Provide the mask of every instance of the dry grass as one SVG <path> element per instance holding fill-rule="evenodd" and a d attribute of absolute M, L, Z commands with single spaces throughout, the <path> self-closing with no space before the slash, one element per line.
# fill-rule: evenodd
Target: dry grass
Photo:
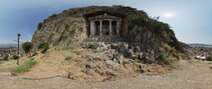
<path fill-rule="evenodd" d="M 25 63 L 17 67 L 16 66 L 15 72 L 17 73 L 21 73 L 30 71 L 31 68 L 36 64 L 37 64 L 37 61 L 33 59 L 32 59 L 25 61 Z"/>
<path fill-rule="evenodd" d="M 13 70 L 17 67 L 16 60 L 11 60 L 9 61 L 0 61 L 1 62 L 0 65 L 0 72 L 11 72 Z"/>
<path fill-rule="evenodd" d="M 95 52 L 95 50 L 89 49 L 84 49 L 76 48 L 78 49 L 64 50 L 57 50 L 49 49 L 51 50 L 44 54 L 40 53 L 34 57 L 38 63 L 28 72 L 24 73 L 18 76 L 20 76 L 30 78 L 43 78 L 56 76 L 60 75 L 71 79 L 82 80 L 99 81 L 103 81 L 120 78 L 125 78 L 132 77 L 136 76 L 144 71 L 149 73 L 149 75 L 152 71 L 153 75 L 156 75 L 160 74 L 164 74 L 168 71 L 164 67 L 157 65 L 159 66 L 154 67 L 152 67 L 156 65 L 148 65 L 144 66 L 139 63 L 136 62 L 131 60 L 131 62 L 127 61 L 123 64 L 121 64 L 111 61 L 107 54 L 103 52 Z M 126 59 L 129 60 L 131 59 Z M 139 67 L 142 66 L 144 67 Z"/>

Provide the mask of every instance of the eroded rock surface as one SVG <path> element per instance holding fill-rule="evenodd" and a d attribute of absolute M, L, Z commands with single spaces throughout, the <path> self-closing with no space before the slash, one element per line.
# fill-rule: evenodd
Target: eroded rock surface
<path fill-rule="evenodd" d="M 69 48 L 75 46 L 81 46 L 82 43 L 88 41 L 99 41 L 98 38 L 103 39 L 107 38 L 105 37 L 97 37 L 93 39 L 93 38 L 89 37 L 87 29 L 87 25 L 88 25 L 87 21 L 85 17 L 86 15 L 96 13 L 106 13 L 117 16 L 127 16 L 125 17 L 127 18 L 123 17 L 126 24 L 122 26 L 122 29 L 128 29 L 127 31 L 123 30 L 120 30 L 122 34 L 118 37 L 112 38 L 116 42 L 123 42 L 128 44 L 129 48 L 125 50 L 131 49 L 139 51 L 138 53 L 145 57 L 144 58 L 148 59 L 149 62 L 154 61 L 159 57 L 161 53 L 166 53 L 170 55 L 168 56 L 174 57 L 178 59 L 182 57 L 177 56 L 178 54 L 185 53 L 185 49 L 182 43 L 179 42 L 175 36 L 174 32 L 171 30 L 168 24 L 161 22 L 151 18 L 143 11 L 138 10 L 134 8 L 122 6 L 88 6 L 90 7 L 77 8 L 66 10 L 59 14 L 50 16 L 49 18 L 40 23 L 37 30 L 33 36 L 32 43 L 33 41 L 34 48 L 36 48 L 39 44 L 43 43 L 47 43 L 52 47 L 58 46 L 60 47 Z M 124 52 L 124 48 L 120 50 Z M 128 56 L 132 56 L 134 55 L 130 55 Z"/>

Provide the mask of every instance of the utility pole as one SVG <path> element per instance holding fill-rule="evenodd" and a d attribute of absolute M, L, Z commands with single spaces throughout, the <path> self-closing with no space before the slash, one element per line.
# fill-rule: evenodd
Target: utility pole
<path fill-rule="evenodd" d="M 16 45 L 18 45 L 17 52 L 17 56 L 20 57 L 20 40 L 21 34 L 19 32 L 17 35 L 17 40 L 18 44 Z M 17 60 L 17 65 L 21 64 L 19 62 L 19 57 Z"/>

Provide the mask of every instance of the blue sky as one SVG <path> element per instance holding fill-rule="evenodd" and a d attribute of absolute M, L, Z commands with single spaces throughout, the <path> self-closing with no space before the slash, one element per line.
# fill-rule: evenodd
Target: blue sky
<path fill-rule="evenodd" d="M 142 10 L 146 11 L 151 17 L 155 17 L 160 16 L 160 20 L 170 24 L 170 25 L 175 32 L 178 39 L 181 41 L 188 43 L 203 43 L 212 44 L 212 11 L 211 6 L 212 0 L 1 0 L 0 3 L 0 43 L 13 43 L 16 38 L 17 33 L 22 33 L 22 41 L 30 40 L 34 31 L 35 31 L 38 23 L 52 14 L 59 13 L 66 9 L 77 7 L 87 6 L 92 5 L 125 5 L 133 7 Z"/>

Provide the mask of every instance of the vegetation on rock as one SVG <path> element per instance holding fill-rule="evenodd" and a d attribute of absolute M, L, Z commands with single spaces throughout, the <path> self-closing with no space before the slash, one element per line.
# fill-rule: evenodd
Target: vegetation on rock
<path fill-rule="evenodd" d="M 70 56 L 69 56 L 64 59 L 67 61 L 68 61 L 72 59 L 74 59 Z"/>
<path fill-rule="evenodd" d="M 39 45 L 38 48 L 40 51 L 41 49 L 41 53 L 45 53 L 49 48 L 49 44 L 47 43 L 43 43 Z"/>
<path fill-rule="evenodd" d="M 86 45 L 87 47 L 88 48 L 93 49 L 97 49 L 98 48 L 98 44 L 96 43 L 90 43 Z"/>
<path fill-rule="evenodd" d="M 159 58 L 159 62 L 161 62 L 165 64 L 170 64 L 168 59 L 169 55 L 167 53 L 163 52 L 161 54 L 160 52 Z"/>
<path fill-rule="evenodd" d="M 177 40 L 173 31 L 168 24 L 159 21 L 155 19 L 149 17 L 144 11 L 138 10 L 134 8 L 123 6 L 88 6 L 90 7 L 81 8 L 77 8 L 66 10 L 63 12 L 59 14 L 50 16 L 50 17 L 38 25 L 38 29 L 33 36 L 32 42 L 34 46 L 38 46 L 39 50 L 41 48 L 37 45 L 40 45 L 44 42 L 47 43 L 53 47 L 56 46 L 65 47 L 63 48 L 68 48 L 73 45 L 80 46 L 79 43 L 80 44 L 88 38 L 87 33 L 85 26 L 87 22 L 85 16 L 87 14 L 93 13 L 106 12 L 113 15 L 122 16 L 126 16 L 128 24 L 128 33 L 126 37 L 122 35 L 122 39 L 124 39 L 129 46 L 134 47 L 138 47 L 141 53 L 145 54 L 145 58 L 149 58 L 155 61 L 158 57 L 160 61 L 160 58 L 161 54 L 159 53 L 165 52 L 169 54 L 169 56 L 174 57 L 177 59 L 181 58 L 179 56 L 175 56 L 179 53 L 183 53 L 185 48 L 181 45 L 183 44 Z M 91 45 L 87 45 L 87 48 L 96 49 L 98 45 L 92 44 Z M 165 44 L 167 45 L 172 49 L 162 50 L 160 49 L 166 49 L 162 46 Z M 44 54 L 46 50 L 47 49 L 44 50 Z M 164 60 L 169 60 L 169 57 L 168 59 Z"/>

